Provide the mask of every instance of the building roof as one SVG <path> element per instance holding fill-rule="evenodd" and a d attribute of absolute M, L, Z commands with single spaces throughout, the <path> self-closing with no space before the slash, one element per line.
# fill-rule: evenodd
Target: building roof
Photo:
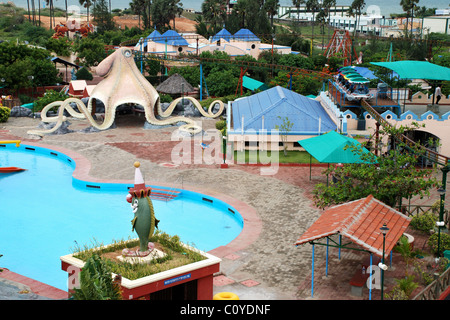
<path fill-rule="evenodd" d="M 233 37 L 235 40 L 248 41 L 260 41 L 260 39 L 249 30 L 247 29 L 241 29 L 235 33 Z"/>
<path fill-rule="evenodd" d="M 268 88 L 266 84 L 257 80 L 251 78 L 246 76 L 244 76 L 243 79 L 243 87 L 253 91 L 256 90 L 265 90 Z"/>
<path fill-rule="evenodd" d="M 445 67 L 438 65 L 425 61 L 419 61 L 403 60 L 405 61 L 385 62 L 371 62 L 371 64 L 383 67 L 390 69 L 394 71 L 398 74 L 401 79 L 420 79 L 450 81 L 450 68 Z"/>
<path fill-rule="evenodd" d="M 336 234 L 339 234 L 361 247 L 381 257 L 383 252 L 383 236 L 380 230 L 384 223 L 389 229 L 386 234 L 385 245 L 385 254 L 388 255 L 410 224 L 411 218 L 404 215 L 398 211 L 369 195 L 368 197 L 338 205 L 325 210 L 319 218 L 314 223 L 295 243 L 295 245 L 300 245 Z"/>
<path fill-rule="evenodd" d="M 173 30 L 167 30 L 166 32 L 162 34 L 159 38 L 155 39 L 154 41 L 158 43 L 166 43 L 166 40 L 168 45 L 179 46 L 188 46 L 189 44 L 184 38 L 175 31 Z"/>
<path fill-rule="evenodd" d="M 301 146 L 317 160 L 322 163 L 364 163 L 368 161 L 362 159 L 360 154 L 352 151 L 351 146 L 358 146 L 363 153 L 367 154 L 371 153 L 367 149 L 362 147 L 360 143 L 356 140 L 336 132 L 337 131 L 331 131 L 326 134 L 298 141 Z"/>
<path fill-rule="evenodd" d="M 171 94 L 180 94 L 194 91 L 194 89 L 182 76 L 177 73 L 175 73 L 159 85 L 156 88 L 157 91 L 162 93 Z"/>
<path fill-rule="evenodd" d="M 230 41 L 231 37 L 232 39 L 232 34 L 224 28 L 220 31 L 214 36 L 212 37 L 211 42 L 215 42 L 221 39 L 225 39 L 226 41 Z"/>
<path fill-rule="evenodd" d="M 264 129 L 269 131 L 275 128 L 276 125 L 281 125 L 285 116 L 294 124 L 289 134 L 318 134 L 318 132 L 327 132 L 331 130 L 336 130 L 337 126 L 332 120 L 322 106 L 319 101 L 308 98 L 295 92 L 279 86 L 277 86 L 251 96 L 239 99 L 232 103 L 232 115 L 233 127 L 230 133 L 234 132 L 238 133 L 242 132 L 242 124 L 245 131 L 253 130 L 257 131 Z"/>

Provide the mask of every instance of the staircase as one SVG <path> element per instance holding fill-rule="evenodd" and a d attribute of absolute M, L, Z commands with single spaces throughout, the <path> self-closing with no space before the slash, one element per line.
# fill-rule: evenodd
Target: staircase
<path fill-rule="evenodd" d="M 169 189 L 155 188 L 152 187 L 150 198 L 156 200 L 169 201 L 174 199 L 178 197 L 180 193 L 180 191 L 173 190 Z"/>

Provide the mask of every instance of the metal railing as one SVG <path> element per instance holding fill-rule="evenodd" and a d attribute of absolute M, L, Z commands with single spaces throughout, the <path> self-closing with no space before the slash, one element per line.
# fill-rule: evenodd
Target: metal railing
<path fill-rule="evenodd" d="M 415 296 L 412 300 L 438 300 L 443 292 L 450 286 L 450 268 L 447 268 L 447 270 L 439 276 L 429 285 Z"/>

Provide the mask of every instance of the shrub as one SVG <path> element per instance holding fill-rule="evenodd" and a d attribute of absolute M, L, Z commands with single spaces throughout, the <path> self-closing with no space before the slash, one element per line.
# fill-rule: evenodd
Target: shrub
<path fill-rule="evenodd" d="M 450 249 L 450 235 L 442 232 L 440 234 L 440 244 L 439 253 L 442 257 L 444 251 Z M 437 232 L 435 233 L 429 237 L 428 241 L 428 245 L 430 246 L 432 252 L 436 254 L 438 253 L 438 238 L 439 234 Z"/>
<path fill-rule="evenodd" d="M 93 75 L 91 74 L 87 68 L 83 67 L 84 68 L 80 68 L 76 74 L 77 81 L 78 80 L 91 80 L 93 79 Z"/>
<path fill-rule="evenodd" d="M 438 219 L 438 217 L 430 211 L 429 211 L 422 214 L 418 214 L 413 217 L 410 224 L 413 229 L 425 232 L 428 232 L 433 229 Z"/>
<path fill-rule="evenodd" d="M 76 300 L 121 300 L 120 286 L 115 283 L 113 279 L 111 270 L 105 261 L 97 255 L 93 254 L 86 262 L 80 274 L 80 288 L 75 288 L 72 294 L 72 298 Z"/>
<path fill-rule="evenodd" d="M 48 90 L 45 94 L 44 96 L 38 98 L 34 103 L 34 111 L 40 111 L 46 106 L 51 103 L 55 101 L 63 101 L 70 97 L 65 93 L 59 92 L 52 90 Z"/>
<path fill-rule="evenodd" d="M 9 108 L 0 106 L 0 122 L 6 122 L 8 119 L 10 115 L 10 110 Z"/>
<path fill-rule="evenodd" d="M 170 103 L 174 100 L 173 99 L 170 95 L 166 94 L 161 94 L 160 97 L 160 103 Z"/>
<path fill-rule="evenodd" d="M 226 126 L 226 121 L 224 120 L 220 120 L 216 122 L 215 125 L 215 126 L 217 130 L 221 130 L 225 128 Z"/>

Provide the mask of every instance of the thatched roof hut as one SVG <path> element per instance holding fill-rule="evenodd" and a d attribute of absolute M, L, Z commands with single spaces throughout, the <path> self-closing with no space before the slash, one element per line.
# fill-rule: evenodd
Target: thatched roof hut
<path fill-rule="evenodd" d="M 182 94 L 188 92 L 192 92 L 195 90 L 194 89 L 182 76 L 177 73 L 175 73 L 155 88 L 158 92 L 173 95 Z"/>

